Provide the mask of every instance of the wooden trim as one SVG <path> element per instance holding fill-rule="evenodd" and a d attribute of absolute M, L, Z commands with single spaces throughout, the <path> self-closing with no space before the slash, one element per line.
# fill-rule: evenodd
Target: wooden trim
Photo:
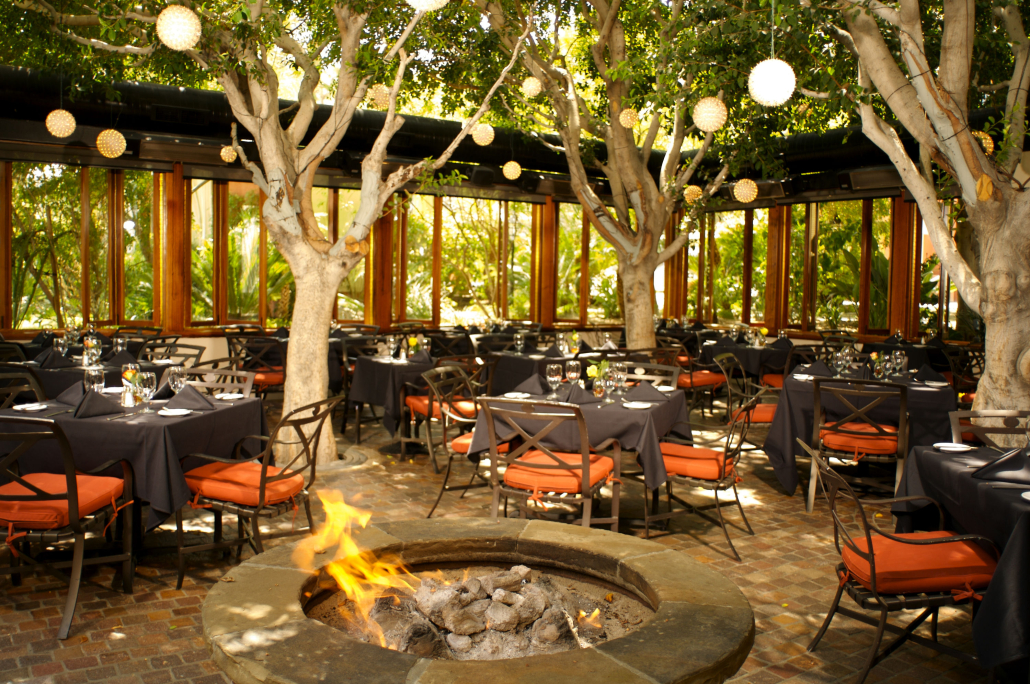
<path fill-rule="evenodd" d="M 187 192 L 186 181 L 183 175 L 183 164 L 175 162 L 171 174 L 165 175 L 168 182 L 166 190 L 167 222 L 165 239 L 167 259 L 166 264 L 166 294 L 165 322 L 163 326 L 168 332 L 181 332 L 186 330 L 191 310 L 191 285 L 190 274 L 191 260 L 189 215 L 191 208 L 191 193 Z"/>
<path fill-rule="evenodd" d="M 700 217 L 699 226 L 698 261 L 697 280 L 695 311 L 695 319 L 698 321 L 704 321 L 704 292 L 705 288 L 706 236 L 705 226 L 711 214 L 704 214 Z"/>
<path fill-rule="evenodd" d="M 164 199 L 167 193 L 167 175 L 155 171 L 152 175 L 151 211 L 151 241 L 152 263 L 152 315 L 150 323 L 156 325 L 161 325 L 163 318 L 163 285 L 166 260 L 163 248 L 166 229 L 164 221 Z"/>
<path fill-rule="evenodd" d="M 806 203 L 805 208 L 805 232 L 803 242 L 803 282 L 801 331 L 809 331 L 817 328 L 816 315 L 816 307 L 818 283 L 816 258 L 818 247 L 818 225 L 819 207 L 818 203 Z"/>
<path fill-rule="evenodd" d="M 555 258 L 557 253 L 557 231 L 556 227 L 557 205 L 549 195 L 543 205 L 539 253 L 541 279 L 538 315 L 543 328 L 553 328 L 555 320 L 556 308 L 556 293 L 555 288 L 557 263 Z"/>
<path fill-rule="evenodd" d="M 707 273 L 707 302 L 706 321 L 714 323 L 716 319 L 716 311 L 714 305 L 714 290 L 716 245 L 715 236 L 715 214 L 709 214 L 708 229 L 708 245 L 709 251 Z"/>
<path fill-rule="evenodd" d="M 109 192 L 111 212 L 113 216 L 109 230 L 109 276 L 111 295 L 109 308 L 111 323 L 124 321 L 125 278 L 124 273 L 125 256 L 124 223 L 124 171 L 110 171 L 109 176 Z"/>
<path fill-rule="evenodd" d="M 905 202 L 902 198 L 896 198 L 891 201 L 890 273 L 887 327 L 890 331 L 901 330 L 907 339 L 919 335 L 919 302 L 921 290 L 920 231 L 916 230 L 917 224 L 913 221 L 915 214 L 915 204 Z"/>
<path fill-rule="evenodd" d="M 339 197 L 337 188 L 329 188 L 327 191 L 327 220 L 328 236 L 331 244 L 335 244 L 337 240 L 338 230 L 338 207 Z M 337 287 L 337 296 L 334 295 L 331 314 L 331 321 L 338 321 L 338 302 L 339 284 Z M 262 279 L 266 278 L 263 268 L 261 274 Z"/>
<path fill-rule="evenodd" d="M 921 314 L 922 266 L 922 220 L 919 208 L 914 202 L 904 202 L 898 198 L 897 203 L 902 205 L 909 211 L 910 217 L 909 221 L 913 244 L 912 254 L 911 295 L 913 303 L 910 310 L 909 330 L 913 336 L 921 333 Z"/>
<path fill-rule="evenodd" d="M 500 241 L 498 259 L 498 292 L 501 315 L 504 320 L 509 320 L 508 283 L 508 263 L 510 248 L 510 201 L 504 200 L 502 205 L 503 217 L 501 221 Z"/>
<path fill-rule="evenodd" d="M 751 293 L 753 280 L 753 249 L 754 227 L 754 209 L 745 209 L 742 254 L 742 308 L 741 317 L 744 324 L 751 325 L 751 315 L 752 297 Z"/>
<path fill-rule="evenodd" d="M 776 206 L 769 209 L 767 235 L 766 289 L 764 319 L 765 326 L 769 329 L 771 334 L 777 334 L 780 329 L 786 327 L 784 315 L 784 290 L 787 281 L 784 266 L 784 244 L 789 251 L 789 242 L 786 227 L 787 206 Z"/>
<path fill-rule="evenodd" d="M 866 198 L 862 203 L 861 245 L 859 295 L 858 326 L 858 334 L 868 334 L 869 328 L 870 297 L 871 287 L 871 270 L 873 243 L 872 228 L 872 200 Z"/>
<path fill-rule="evenodd" d="M 372 253 L 374 257 L 372 272 L 373 276 L 372 285 L 372 319 L 368 322 L 386 328 L 391 325 L 392 310 L 394 254 L 393 245 L 393 228 L 394 216 L 392 203 L 388 202 L 381 217 L 374 222 L 372 228 L 374 235 Z"/>
<path fill-rule="evenodd" d="M 13 227 L 13 163 L 0 161 L 0 268 L 2 268 L 2 277 L 0 277 L 0 328 L 7 329 L 13 326 L 13 283 L 12 279 L 13 269 L 12 241 Z"/>
<path fill-rule="evenodd" d="M 533 204 L 531 208 L 531 234 L 530 291 L 530 320 L 539 320 L 538 313 L 541 309 L 540 304 L 540 289 L 541 277 L 539 240 L 544 206 Z"/>
<path fill-rule="evenodd" d="M 80 267 L 81 271 L 80 292 L 80 308 L 83 326 L 88 325 L 90 310 L 89 304 L 90 298 L 89 257 L 88 233 L 90 217 L 90 206 L 89 167 L 80 167 Z M 73 325 L 72 321 L 65 320 L 65 326 Z M 64 311 L 66 318 L 68 313 Z"/>
<path fill-rule="evenodd" d="M 590 288 L 589 254 L 591 238 L 590 225 L 585 211 L 581 211 L 581 249 L 579 295 L 579 318 L 578 325 L 587 326 Z"/>
<path fill-rule="evenodd" d="M 399 248 L 396 257 L 398 272 L 396 283 L 395 301 L 396 307 L 393 322 L 403 322 L 408 320 L 406 307 L 407 301 L 407 267 L 408 247 L 407 243 L 408 225 L 408 219 L 407 204 L 398 195 L 394 195 L 393 200 L 396 204 L 399 211 L 394 223 L 395 228 L 397 232 Z"/>
<path fill-rule="evenodd" d="M 267 198 L 262 189 L 258 188 L 259 208 L 259 267 L 260 277 L 258 322 L 264 328 L 267 324 L 268 250 L 268 229 L 263 217 L 263 213 L 260 209 Z"/>
<path fill-rule="evenodd" d="M 432 259 L 432 327 L 439 327 L 441 318 L 442 274 L 442 241 L 443 197 L 436 194 L 433 198 L 433 226 Z M 405 220 L 405 254 L 406 252 L 407 223 Z M 407 272 L 405 267 L 405 285 Z"/>

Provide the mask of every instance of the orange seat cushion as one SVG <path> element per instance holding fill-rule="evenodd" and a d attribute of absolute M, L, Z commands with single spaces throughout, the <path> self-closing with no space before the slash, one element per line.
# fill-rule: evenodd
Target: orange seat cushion
<path fill-rule="evenodd" d="M 776 412 L 777 404 L 759 403 L 752 410 L 750 419 L 752 423 L 772 423 Z M 732 415 L 734 420 L 738 420 L 743 412 L 743 409 L 737 409 Z"/>
<path fill-rule="evenodd" d="M 784 378 L 784 374 L 766 374 L 762 376 L 762 383 L 770 387 L 779 388 L 783 388 Z"/>
<path fill-rule="evenodd" d="M 677 355 L 677 361 L 680 365 L 685 367 L 689 366 L 692 360 L 691 356 L 687 355 Z"/>
<path fill-rule="evenodd" d="M 530 450 L 507 467 L 503 477 L 506 485 L 521 489 L 543 492 L 568 493 L 580 493 L 582 481 L 581 469 L 543 469 L 518 465 L 522 463 L 529 464 L 556 465 L 550 456 L 539 450 Z M 607 477 L 613 470 L 613 459 L 591 453 L 588 481 L 590 488 Z M 582 455 L 577 453 L 554 452 L 554 455 L 564 462 L 575 465 L 582 464 Z"/>
<path fill-rule="evenodd" d="M 254 385 L 264 387 L 280 385 L 284 384 L 285 380 L 285 374 L 283 370 L 279 369 L 263 370 L 254 372 Z"/>
<path fill-rule="evenodd" d="M 250 506 L 258 506 L 261 471 L 261 464 L 253 461 L 229 463 L 214 462 L 191 470 L 185 473 L 186 482 L 191 492 L 207 498 Z M 303 489 L 304 481 L 302 475 L 298 474 L 283 480 L 266 483 L 265 504 L 274 504 L 286 501 Z M 267 472 L 269 476 L 278 475 L 282 469 L 270 465 Z"/>
<path fill-rule="evenodd" d="M 719 386 L 725 382 L 725 377 L 722 373 L 718 373 L 702 370 L 704 371 L 695 371 L 692 373 L 684 373 L 679 376 L 678 385 L 681 388 L 712 387 Z"/>
<path fill-rule="evenodd" d="M 967 393 L 962 395 L 959 400 L 960 403 L 972 403 L 975 401 L 976 393 L 972 392 L 973 393 Z"/>
<path fill-rule="evenodd" d="M 428 416 L 430 400 L 429 395 L 414 395 L 406 397 L 405 402 L 406 406 L 414 413 L 424 416 Z M 453 403 L 452 412 L 460 416 L 471 419 L 476 417 L 478 410 L 474 401 L 468 400 L 458 400 Z M 441 407 L 439 401 L 433 401 L 433 418 L 441 418 Z"/>
<path fill-rule="evenodd" d="M 660 446 L 667 474 L 698 479 L 716 481 L 721 480 L 733 471 L 733 461 L 725 462 L 722 451 L 670 443 L 661 443 Z"/>
<path fill-rule="evenodd" d="M 6 524 L 13 523 L 15 527 L 23 529 L 60 529 L 70 524 L 68 501 L 0 501 L 0 522 Z M 78 495 L 79 519 L 89 515 L 121 496 L 124 486 L 124 481 L 118 478 L 81 475 L 76 475 L 76 484 Z M 49 494 L 58 494 L 66 492 L 67 480 L 64 474 L 33 473 L 25 475 L 23 479 Z M 0 495 L 11 496 L 35 496 L 34 492 L 18 483 L 10 482 L 0 487 Z"/>
<path fill-rule="evenodd" d="M 856 432 L 870 433 L 869 436 L 861 435 L 846 434 L 825 429 L 820 430 L 820 436 L 823 446 L 830 449 L 858 454 L 871 454 L 884 455 L 895 454 L 898 449 L 897 437 L 878 434 L 876 428 L 868 423 L 860 422 L 843 423 L 839 428 Z M 887 432 L 896 433 L 898 428 L 882 424 L 881 428 Z"/>
<path fill-rule="evenodd" d="M 896 541 L 874 534 L 872 538 L 878 592 L 894 594 L 942 592 L 965 588 L 967 583 L 974 589 L 982 589 L 988 585 L 996 567 L 996 562 L 987 551 L 971 541 L 919 546 Z M 841 558 L 853 577 L 866 588 L 871 588 L 870 564 L 844 545 Z M 896 534 L 897 537 L 909 539 L 930 539 L 956 536 L 951 531 L 934 531 Z M 864 552 L 868 549 L 867 539 L 855 538 L 855 545 Z"/>
<path fill-rule="evenodd" d="M 455 452 L 467 454 L 474 437 L 474 433 L 470 432 L 459 436 L 451 441 L 451 447 Z M 503 442 L 498 445 L 498 453 L 507 453 L 509 449 L 509 443 Z"/>

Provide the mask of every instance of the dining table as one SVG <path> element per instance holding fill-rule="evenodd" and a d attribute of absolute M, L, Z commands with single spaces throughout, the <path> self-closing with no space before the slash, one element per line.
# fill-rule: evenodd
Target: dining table
<path fill-rule="evenodd" d="M 47 398 L 54 398 L 77 383 L 83 381 L 86 367 L 79 365 L 57 368 L 46 368 L 30 361 L 24 363 L 25 367 L 30 368 L 38 377 Z M 159 384 L 163 373 L 171 366 L 180 365 L 171 360 L 160 360 L 156 362 L 136 362 L 142 372 L 154 372 Z M 106 386 L 119 386 L 121 382 L 121 364 L 107 364 L 101 361 L 99 365 L 103 368 Z"/>
<path fill-rule="evenodd" d="M 916 344 L 905 342 L 879 342 L 862 344 L 861 353 L 866 354 L 875 352 L 879 354 L 889 354 L 895 351 L 902 351 L 908 360 L 908 368 L 919 368 L 926 365 L 939 372 L 950 371 L 951 367 L 943 347 L 933 344 Z"/>
<path fill-rule="evenodd" d="M 782 372 L 793 345 L 788 341 L 783 347 L 776 342 L 760 346 L 738 343 L 728 338 L 720 338 L 719 340 L 703 343 L 698 360 L 705 365 L 712 365 L 716 356 L 725 353 L 732 353 L 739 363 L 741 367 L 748 375 L 756 377 L 766 373 L 773 373 Z"/>
<path fill-rule="evenodd" d="M 494 395 L 501 395 L 512 391 L 523 382 L 533 376 L 546 377 L 546 369 L 549 364 L 556 363 L 561 365 L 564 373 L 568 361 L 576 360 L 580 362 L 582 377 L 586 379 L 587 367 L 605 357 L 612 361 L 612 357 L 599 349 L 566 355 L 552 355 L 542 352 L 526 352 L 520 353 L 513 351 L 494 352 L 490 355 L 498 359 L 490 389 Z"/>
<path fill-rule="evenodd" d="M 763 447 L 778 480 L 788 495 L 793 495 L 799 483 L 799 478 L 796 459 L 805 455 L 795 439 L 799 438 L 814 449 L 813 437 L 814 415 L 814 386 L 806 366 L 798 366 L 785 379 L 783 388 L 779 394 L 778 406 Z M 907 386 L 909 446 L 929 445 L 952 439 L 948 412 L 956 410 L 956 398 L 953 388 L 946 383 L 929 384 L 906 375 L 888 377 L 890 382 Z M 896 426 L 899 408 L 896 400 L 887 400 L 869 412 L 872 419 Z M 838 418 L 851 414 L 824 390 L 822 394 L 822 404 L 829 418 Z"/>
<path fill-rule="evenodd" d="M 435 363 L 431 357 L 426 361 L 378 356 L 359 356 L 356 360 L 350 387 L 349 399 L 351 403 L 363 403 L 383 407 L 382 423 L 391 436 L 395 436 L 402 413 L 401 403 L 405 385 L 421 388 L 428 386 L 421 374 L 433 368 Z"/>
<path fill-rule="evenodd" d="M 963 453 L 943 452 L 931 446 L 915 446 L 910 452 L 897 492 L 897 497 L 928 496 L 939 504 L 944 514 L 944 529 L 958 533 L 974 534 L 989 538 L 1000 552 L 996 570 L 972 623 L 973 641 L 982 666 L 990 668 L 1030 658 L 1030 485 L 975 477 L 977 470 L 1002 456 L 1002 451 L 987 447 L 973 448 Z M 928 500 L 896 502 L 891 511 L 897 517 L 896 531 L 937 530 L 941 522 L 937 508 Z M 1030 458 L 1024 449 L 1021 459 Z M 1030 463 L 1026 463 L 1023 470 L 1030 471 Z"/>

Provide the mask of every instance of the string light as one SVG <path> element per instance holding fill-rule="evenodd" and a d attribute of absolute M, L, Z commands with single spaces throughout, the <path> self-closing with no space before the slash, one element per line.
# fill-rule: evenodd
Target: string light
<path fill-rule="evenodd" d="M 124 152 L 126 148 L 126 141 L 123 135 L 118 131 L 114 129 L 104 129 L 97 137 L 96 142 L 99 152 L 104 156 L 108 158 L 116 158 L 121 156 Z"/>
<path fill-rule="evenodd" d="M 776 59 L 769 59 L 761 62 L 752 69 L 748 82 L 749 91 L 754 101 L 765 106 L 773 107 L 782 105 L 789 100 L 795 90 L 796 78 L 791 66 L 782 60 Z"/>
<path fill-rule="evenodd" d="M 523 95 L 528 98 L 536 97 L 542 90 L 542 84 L 540 80 L 535 77 L 531 76 L 523 81 L 521 88 Z"/>
<path fill-rule="evenodd" d="M 714 132 L 718 130 L 725 124 L 728 114 L 725 104 L 718 97 L 705 97 L 698 101 L 692 112 L 692 118 L 697 128 L 706 133 Z"/>
<path fill-rule="evenodd" d="M 237 153 L 233 146 L 227 146 L 222 147 L 220 151 L 219 155 L 222 160 L 227 163 L 233 163 L 237 158 Z"/>
<path fill-rule="evenodd" d="M 687 203 L 693 203 L 702 197 L 702 189 L 696 185 L 688 185 L 684 190 L 684 198 Z"/>
<path fill-rule="evenodd" d="M 750 203 L 757 197 L 758 191 L 757 185 L 752 179 L 741 179 L 735 185 L 733 191 L 734 196 L 737 201 L 743 203 Z"/>
<path fill-rule="evenodd" d="M 419 12 L 433 11 L 443 8 L 447 4 L 448 0 L 406 0 L 407 4 Z"/>
<path fill-rule="evenodd" d="M 509 180 L 515 180 L 520 177 L 522 170 L 520 164 L 513 160 L 504 164 L 502 168 L 503 175 Z"/>
<path fill-rule="evenodd" d="M 199 17 L 190 9 L 181 5 L 169 5 L 157 15 L 156 30 L 159 39 L 164 45 L 173 50 L 180 51 L 192 49 L 199 41 L 201 34 L 201 23 Z"/>
<path fill-rule="evenodd" d="M 972 135 L 979 141 L 984 151 L 985 155 L 989 156 L 993 153 L 995 146 L 994 142 L 990 135 L 983 131 L 972 131 Z"/>
<path fill-rule="evenodd" d="M 379 109 L 387 109 L 389 105 L 390 90 L 385 85 L 381 84 L 375 84 L 369 89 L 368 94 L 373 106 Z"/>
<path fill-rule="evenodd" d="M 494 139 L 494 128 L 488 124 L 482 123 L 478 123 L 472 129 L 471 134 L 474 142 L 481 146 L 485 146 L 491 144 Z"/>
<path fill-rule="evenodd" d="M 636 110 L 627 108 L 621 111 L 619 117 L 619 121 L 622 126 L 626 128 L 633 128 L 639 121 L 639 115 Z"/>
<path fill-rule="evenodd" d="M 45 123 L 47 129 L 54 137 L 63 138 L 70 136 L 76 129 L 76 121 L 73 115 L 65 109 L 55 109 L 48 114 Z"/>

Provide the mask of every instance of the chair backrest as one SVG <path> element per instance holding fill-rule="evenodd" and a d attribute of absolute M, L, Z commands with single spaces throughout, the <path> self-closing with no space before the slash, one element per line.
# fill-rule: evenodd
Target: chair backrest
<path fill-rule="evenodd" d="M 842 329 L 824 329 L 815 331 L 820 335 L 821 340 L 825 342 L 828 337 L 850 336 L 849 331 Z"/>
<path fill-rule="evenodd" d="M 158 360 L 172 360 L 181 365 L 194 366 L 200 362 L 206 348 L 202 346 L 185 344 L 174 342 L 165 342 L 159 339 L 145 341 L 137 355 L 137 360 L 152 362 Z"/>
<path fill-rule="evenodd" d="M 514 333 L 489 333 L 476 336 L 474 340 L 477 353 L 484 354 L 494 352 L 498 352 L 511 350 L 515 348 L 514 337 Z"/>
<path fill-rule="evenodd" d="M 25 361 L 26 359 L 23 349 L 20 345 L 12 343 L 0 343 L 0 363 L 4 363 L 14 361 Z"/>
<path fill-rule="evenodd" d="M 162 335 L 163 329 L 159 327 L 143 326 L 119 326 L 112 335 L 112 338 L 123 338 L 127 339 L 134 338 L 144 338 Z"/>
<path fill-rule="evenodd" d="M 943 349 L 952 372 L 952 383 L 956 392 L 960 394 L 975 392 L 985 366 L 985 359 L 983 349 L 975 345 L 962 346 L 951 344 L 946 344 Z"/>
<path fill-rule="evenodd" d="M 736 405 L 741 405 L 750 398 L 747 376 L 736 356 L 730 352 L 724 352 L 714 356 L 713 360 L 726 379 L 725 384 L 728 394 L 728 406 L 732 411 Z"/>
<path fill-rule="evenodd" d="M 28 368 L 2 364 L 0 368 L 0 409 L 7 409 L 16 403 L 16 399 L 24 392 L 32 392 L 37 402 L 45 401 L 46 397 L 40 381 L 34 371 Z"/>
<path fill-rule="evenodd" d="M 439 368 L 447 366 L 457 367 L 464 371 L 477 395 L 492 395 L 492 386 L 499 358 L 484 355 L 480 356 L 473 354 L 466 354 L 441 357 L 436 360 L 435 367 Z"/>
<path fill-rule="evenodd" d="M 971 434 L 987 446 L 1004 450 L 1006 447 L 995 442 L 989 435 L 1014 435 L 1025 436 L 1027 432 L 1027 419 L 1030 419 L 1030 410 L 983 410 L 979 411 L 953 411 L 948 413 L 952 432 L 952 441 L 956 443 L 963 443 L 963 433 Z"/>
<path fill-rule="evenodd" d="M 386 336 L 358 336 L 344 339 L 344 357 L 353 360 L 360 356 L 377 356 L 379 352 L 379 344 L 386 344 Z"/>
<path fill-rule="evenodd" d="M 282 369 L 286 356 L 282 343 L 278 338 L 266 336 L 250 335 L 235 335 L 227 334 L 226 338 L 230 355 L 241 358 L 239 370 L 254 372 L 277 370 Z"/>
<path fill-rule="evenodd" d="M 908 425 L 907 398 L 908 386 L 901 384 L 871 380 L 817 377 L 813 379 L 814 409 L 813 444 L 818 444 L 823 430 L 864 439 L 879 437 L 897 439 L 897 456 L 902 459 L 907 453 Z M 897 433 L 885 429 L 883 421 L 875 419 L 872 414 L 878 407 L 897 400 Z M 826 406 L 841 417 L 834 419 L 827 418 Z M 864 427 L 863 431 L 844 426 L 849 423 L 859 423 Z"/>
<path fill-rule="evenodd" d="M 315 480 L 318 448 L 326 421 L 332 414 L 334 408 L 344 398 L 336 396 L 295 409 L 283 417 L 271 432 L 261 460 L 260 490 L 258 508 L 264 506 L 267 483 L 285 480 L 298 475 L 307 475 L 305 487 L 311 487 Z M 268 472 L 270 465 L 280 468 L 279 472 L 273 475 Z M 331 429 L 327 438 L 332 439 Z"/>
<path fill-rule="evenodd" d="M 338 324 L 335 329 L 348 333 L 351 333 L 359 335 L 371 335 L 378 334 L 380 330 L 380 326 L 367 324 Z"/>
<path fill-rule="evenodd" d="M 655 386 L 662 386 L 677 387 L 679 376 L 683 369 L 676 365 L 667 365 L 627 360 L 627 382 L 649 382 Z"/>
<path fill-rule="evenodd" d="M 424 338 L 429 340 L 430 348 L 430 354 L 435 357 L 467 355 L 473 350 L 472 342 L 466 333 L 458 332 L 428 331 L 424 333 Z"/>
<path fill-rule="evenodd" d="M 787 361 L 785 367 L 785 374 L 789 374 L 797 365 L 809 365 L 822 358 L 822 348 L 813 346 L 794 345 L 788 353 Z"/>
<path fill-rule="evenodd" d="M 192 367 L 186 369 L 187 383 L 210 395 L 222 393 L 238 393 L 250 398 L 255 375 L 253 372 L 236 370 L 230 366 L 219 368 L 201 365 Z M 213 361 L 224 361 L 221 359 Z"/>
<path fill-rule="evenodd" d="M 628 355 L 638 355 L 642 358 L 646 358 L 649 362 L 660 365 L 673 366 L 680 366 L 680 356 L 686 354 L 679 349 L 679 345 L 676 347 L 661 346 L 653 348 L 648 348 L 626 351 Z"/>
<path fill-rule="evenodd" d="M 555 332 L 541 332 L 538 328 L 535 332 L 526 334 L 525 337 L 527 346 L 532 345 L 541 350 L 543 350 L 556 343 L 557 337 Z"/>
<path fill-rule="evenodd" d="M 475 422 L 479 410 L 468 410 L 455 403 L 459 401 L 476 401 L 478 394 L 461 366 L 453 365 L 443 365 L 424 372 L 422 376 L 426 381 L 429 388 L 429 415 L 434 415 L 435 407 L 439 407 L 445 426 L 453 423 L 469 424 Z"/>
<path fill-rule="evenodd" d="M 218 326 L 223 332 L 224 336 L 237 335 L 235 336 L 246 335 L 264 336 L 266 334 L 264 328 L 257 324 L 249 323 L 240 323 L 236 324 L 222 325 Z"/>
<path fill-rule="evenodd" d="M 393 329 L 397 334 L 404 334 L 416 332 L 424 328 L 424 323 L 415 321 L 407 321 L 394 324 Z"/>

